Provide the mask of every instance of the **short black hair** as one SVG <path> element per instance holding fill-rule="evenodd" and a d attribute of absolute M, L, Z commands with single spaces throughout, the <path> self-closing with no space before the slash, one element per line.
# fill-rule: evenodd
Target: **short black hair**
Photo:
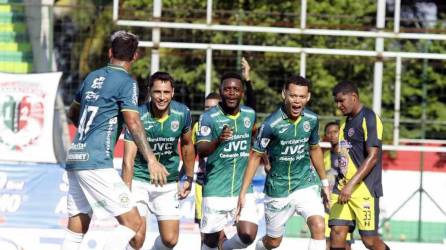
<path fill-rule="evenodd" d="M 295 75 L 290 75 L 292 76 L 288 77 L 283 86 L 283 89 L 286 90 L 288 89 L 290 84 L 294 84 L 300 86 L 304 86 L 308 87 L 308 91 L 310 92 L 311 83 L 310 80 L 307 79 L 301 76 Z"/>
<path fill-rule="evenodd" d="M 339 93 L 345 94 L 352 93 L 356 93 L 359 97 L 359 92 L 357 87 L 353 82 L 349 81 L 341 81 L 333 88 L 332 95 L 335 96 Z"/>
<path fill-rule="evenodd" d="M 221 98 L 219 94 L 215 92 L 213 92 L 209 93 L 206 97 L 205 100 L 213 99 L 217 100 L 221 100 Z"/>
<path fill-rule="evenodd" d="M 324 133 L 326 133 L 326 132 L 328 128 L 328 127 L 332 126 L 336 126 L 339 127 L 339 123 L 335 121 L 330 121 L 332 122 L 328 122 L 325 126 L 324 129 Z"/>
<path fill-rule="evenodd" d="M 159 71 L 157 72 L 156 72 L 152 75 L 149 77 L 148 82 L 148 87 L 151 88 L 152 88 L 155 81 L 158 80 L 165 81 L 169 81 L 171 84 L 172 88 L 174 88 L 174 80 L 172 76 L 169 73 L 165 72 Z"/>
<path fill-rule="evenodd" d="M 139 41 L 138 42 L 138 37 L 132 33 L 122 30 L 121 30 L 112 34 L 110 39 L 113 58 L 124 61 L 132 61 L 137 50 Z"/>
<path fill-rule="evenodd" d="M 228 73 L 224 73 L 221 77 L 221 79 L 220 86 L 221 86 L 225 80 L 233 78 L 234 79 L 239 79 L 242 84 L 243 87 L 243 80 L 241 76 L 240 75 L 240 74 L 233 72 L 226 72 Z"/>

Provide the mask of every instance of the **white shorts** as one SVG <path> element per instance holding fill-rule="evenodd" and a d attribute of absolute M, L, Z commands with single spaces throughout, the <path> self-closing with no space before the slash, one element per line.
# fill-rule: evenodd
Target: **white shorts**
<path fill-rule="evenodd" d="M 238 196 L 234 197 L 203 197 L 202 204 L 201 232 L 206 234 L 215 233 L 223 230 L 226 225 L 231 225 L 235 223 L 236 216 L 236 212 L 238 200 Z M 245 205 L 241 212 L 239 221 L 247 221 L 258 225 L 257 211 L 254 194 L 250 194 L 246 194 L 246 198 Z"/>
<path fill-rule="evenodd" d="M 320 187 L 316 185 L 297 190 L 286 197 L 275 198 L 265 195 L 265 209 L 266 233 L 269 237 L 277 238 L 282 237 L 285 229 L 285 226 L 290 217 L 294 215 L 295 212 L 304 217 L 305 221 L 311 216 L 318 215 L 324 217 L 325 213 L 320 193 Z"/>
<path fill-rule="evenodd" d="M 98 218 L 103 219 L 107 218 L 111 215 L 115 217 L 130 211 L 135 205 L 129 189 L 124 183 L 116 170 L 112 168 L 108 168 L 104 169 L 84 170 L 68 170 L 67 173 L 69 188 L 67 196 L 67 210 L 70 217 L 81 213 L 90 214 L 93 212 Z"/>
<path fill-rule="evenodd" d="M 136 180 L 132 180 L 132 193 L 137 205 L 140 215 L 147 217 L 149 212 L 153 213 L 156 217 L 158 221 L 167 220 L 179 220 L 180 216 L 180 204 L 178 196 L 178 182 L 169 183 L 163 186 L 156 186 L 147 182 Z"/>

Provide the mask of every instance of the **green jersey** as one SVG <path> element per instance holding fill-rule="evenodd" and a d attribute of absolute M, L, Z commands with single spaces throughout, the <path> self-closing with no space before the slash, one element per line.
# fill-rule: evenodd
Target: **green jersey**
<path fill-rule="evenodd" d="M 79 123 L 75 137 L 67 153 L 67 157 L 66 170 L 81 170 L 90 169 L 113 168 L 113 155 L 115 144 L 121 132 L 123 122 L 123 118 L 121 112 L 126 111 L 138 112 L 137 110 L 138 88 L 136 83 L 123 67 L 110 64 L 107 66 L 90 73 L 83 82 L 81 87 L 76 96 L 74 101 L 80 105 L 80 112 Z"/>
<path fill-rule="evenodd" d="M 179 152 L 179 138 L 191 130 L 191 116 L 190 111 L 185 105 L 175 101 L 172 101 L 169 106 L 169 115 L 160 119 L 153 117 L 150 111 L 150 103 L 143 104 L 138 107 L 141 116 L 141 120 L 146 133 L 147 139 L 155 155 L 160 163 L 164 165 L 169 173 L 167 177 L 167 182 L 174 182 L 178 180 L 180 159 Z M 150 182 L 150 176 L 148 169 L 147 162 L 142 155 L 138 152 L 135 158 L 134 169 L 134 179 L 142 181 Z M 128 141 L 133 141 L 133 138 L 127 128 L 124 139 Z"/>
<path fill-rule="evenodd" d="M 252 131 L 255 123 L 255 111 L 249 107 L 241 106 L 240 111 L 237 115 L 229 115 L 224 113 L 219 104 L 203 113 L 200 118 L 199 123 L 199 128 L 197 132 L 197 143 L 205 141 L 212 141 L 218 138 L 221 133 L 224 126 L 229 126 L 233 131 L 233 135 L 232 139 L 221 143 L 212 154 L 208 156 L 205 167 L 206 171 L 203 190 L 203 197 L 209 197 L 211 196 L 224 197 L 238 196 L 241 186 L 244 173 L 247 165 L 249 153 L 251 146 Z M 252 186 L 249 191 L 252 192 Z"/>
<path fill-rule="evenodd" d="M 318 128 L 319 124 L 317 115 L 307 109 L 305 109 L 296 121 L 291 121 L 285 112 L 283 106 L 270 115 L 260 127 L 253 146 L 253 150 L 262 153 L 267 152 L 271 165 L 271 169 L 267 176 L 265 186 L 265 193 L 271 197 L 286 197 L 295 190 L 318 184 L 320 182 L 310 162 L 310 146 L 318 144 L 319 142 Z"/>

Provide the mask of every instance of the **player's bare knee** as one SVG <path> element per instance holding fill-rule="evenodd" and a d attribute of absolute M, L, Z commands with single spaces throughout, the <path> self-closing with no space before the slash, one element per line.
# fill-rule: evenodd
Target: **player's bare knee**
<path fill-rule="evenodd" d="M 244 244 L 248 245 L 252 244 L 255 240 L 256 236 L 257 235 L 252 233 L 246 232 L 239 232 L 238 235 L 240 239 Z"/>
<path fill-rule="evenodd" d="M 269 248 L 267 249 L 271 249 L 278 248 L 280 246 L 282 239 L 282 237 L 277 238 L 265 237 L 264 239 L 264 243 L 265 247 Z"/>
<path fill-rule="evenodd" d="M 145 239 L 145 232 L 142 232 L 141 230 L 136 233 L 136 234 L 132 239 L 130 242 L 130 245 L 135 249 L 141 249 L 144 243 Z"/>
<path fill-rule="evenodd" d="M 312 234 L 318 234 L 318 235 L 326 233 L 325 232 L 325 224 L 323 219 L 314 219 L 309 222 L 309 226 Z"/>
<path fill-rule="evenodd" d="M 207 246 L 211 248 L 215 248 L 218 247 L 219 238 L 219 234 L 217 233 L 213 233 L 215 234 L 204 234 L 203 241 L 203 243 L 207 245 Z"/>
<path fill-rule="evenodd" d="M 361 236 L 361 239 L 364 245 L 367 249 L 375 249 L 376 245 L 377 237 L 363 236 Z"/>
<path fill-rule="evenodd" d="M 176 235 L 173 233 L 168 235 L 162 236 L 161 237 L 162 242 L 166 247 L 170 248 L 174 248 L 176 245 L 178 241 L 178 235 Z"/>

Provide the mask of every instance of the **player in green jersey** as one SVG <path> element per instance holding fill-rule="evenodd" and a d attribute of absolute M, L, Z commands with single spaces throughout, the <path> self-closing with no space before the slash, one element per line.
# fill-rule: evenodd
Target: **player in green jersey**
<path fill-rule="evenodd" d="M 137 108 L 138 90 L 137 85 L 128 72 L 137 55 L 138 40 L 136 36 L 126 31 L 117 31 L 111 37 L 111 47 L 109 51 L 110 64 L 107 66 L 92 72 L 85 79 L 70 108 L 68 115 L 77 128 L 76 135 L 68 151 L 66 167 L 69 184 L 67 199 L 67 208 L 69 216 L 66 236 L 62 245 L 63 250 L 83 249 L 88 247 L 81 244 L 84 235 L 88 229 L 93 211 L 98 218 L 105 218 L 111 215 L 117 218 L 120 225 L 115 228 L 105 245 L 104 249 L 123 249 L 135 235 L 141 225 L 141 221 L 130 192 L 113 167 L 113 156 L 114 146 L 119 135 L 124 121 L 131 133 L 141 154 L 148 162 L 149 172 L 154 176 L 153 183 L 164 184 L 167 173 L 164 167 L 158 163 L 149 146 L 142 126 Z M 139 240 L 135 237 L 131 244 L 137 245 Z"/>
<path fill-rule="evenodd" d="M 382 179 L 382 143 L 383 127 L 380 117 L 372 110 L 363 106 L 360 100 L 358 88 L 351 82 L 345 81 L 337 84 L 333 90 L 333 96 L 337 106 L 346 118 L 340 123 L 339 144 L 339 152 L 338 165 L 334 166 L 338 173 L 333 191 L 330 214 L 329 224 L 331 228 L 331 249 L 345 249 L 346 234 L 357 226 L 362 241 L 368 249 L 380 250 L 389 249 L 387 245 L 380 239 L 378 232 L 379 210 L 379 197 L 383 196 Z"/>
<path fill-rule="evenodd" d="M 131 189 L 136 200 L 138 209 L 143 219 L 143 223 L 138 233 L 143 238 L 146 232 L 145 222 L 150 212 L 156 216 L 160 234 L 156 239 L 152 248 L 162 250 L 171 249 L 177 244 L 179 233 L 179 221 L 180 211 L 179 200 L 187 197 L 190 192 L 193 178 L 193 169 L 195 161 L 195 152 L 192 140 L 191 117 L 189 109 L 183 104 L 172 100 L 174 94 L 173 79 L 167 72 L 155 72 L 148 80 L 148 86 L 150 97 L 150 101 L 142 103 L 138 108 L 141 115 L 141 121 L 144 127 L 150 145 L 153 149 L 158 161 L 164 165 L 168 171 L 167 184 L 162 187 L 150 184 L 151 176 L 147 169 L 147 162 L 137 151 L 136 146 L 130 133 L 126 132 L 122 178 Z M 180 160 L 178 149 L 179 144 L 181 148 L 181 155 L 185 166 L 186 180 L 180 190 L 178 186 L 178 179 Z"/>
<path fill-rule="evenodd" d="M 204 243 L 201 249 L 218 249 L 220 233 L 226 225 L 234 224 L 238 195 L 241 183 L 241 177 L 246 167 L 250 150 L 252 134 L 255 122 L 255 113 L 253 109 L 239 104 L 244 94 L 242 79 L 238 74 L 229 73 L 222 76 L 220 87 L 221 103 L 203 113 L 200 118 L 197 136 L 197 151 L 201 157 L 207 157 L 205 179 L 203 187 L 203 201 L 201 231 L 204 235 Z M 246 213 L 242 214 L 240 220 L 237 224 L 237 233 L 232 238 L 220 242 L 220 249 L 234 249 L 245 248 L 252 243 L 256 236 L 258 219 L 256 214 L 255 199 L 252 193 L 247 196 L 247 208 Z"/>
<path fill-rule="evenodd" d="M 284 85 L 282 91 L 283 105 L 269 116 L 258 130 L 244 177 L 238 203 L 238 212 L 242 214 L 246 206 L 245 197 L 263 154 L 267 152 L 270 160 L 271 168 L 267 175 L 265 186 L 265 217 L 267 229 L 264 237 L 257 242 L 256 249 L 270 249 L 277 248 L 281 243 L 286 223 L 295 212 L 301 215 L 305 218 L 311 232 L 311 237 L 309 245 L 309 249 L 325 250 L 324 223 L 324 207 L 320 192 L 320 180 L 322 180 L 324 202 L 327 207 L 329 192 L 323 161 L 323 155 L 319 143 L 318 129 L 319 125 L 317 115 L 305 108 L 306 104 L 310 99 L 310 82 L 305 78 L 298 76 L 291 76 Z M 310 165 L 312 161 L 314 168 Z"/>

